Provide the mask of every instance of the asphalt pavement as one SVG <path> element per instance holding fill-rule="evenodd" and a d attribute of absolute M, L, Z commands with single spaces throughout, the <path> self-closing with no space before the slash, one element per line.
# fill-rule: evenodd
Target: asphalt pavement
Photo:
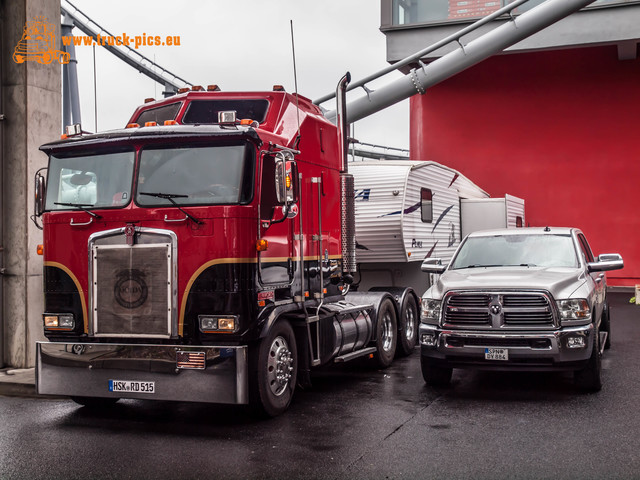
<path fill-rule="evenodd" d="M 33 370 L 4 370 L 0 376 L 0 479 L 161 479 L 165 478 L 268 479 L 492 479 L 640 479 L 640 381 L 640 354 L 640 306 L 629 304 L 629 293 L 610 294 L 612 321 L 612 346 L 603 359 L 603 390 L 589 395 L 574 388 L 570 374 L 482 372 L 455 369 L 451 387 L 429 388 L 421 379 L 418 349 L 408 358 L 397 359 L 389 369 L 379 370 L 352 362 L 316 371 L 311 389 L 297 391 L 290 410 L 273 420 L 257 421 L 239 407 L 189 403 L 123 400 L 108 410 L 90 410 L 63 398 L 19 398 L 33 396 Z M 26 390 L 8 397 L 7 385 Z"/>

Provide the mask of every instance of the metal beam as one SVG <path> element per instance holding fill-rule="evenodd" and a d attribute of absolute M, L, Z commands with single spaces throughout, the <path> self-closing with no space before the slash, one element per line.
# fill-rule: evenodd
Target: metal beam
<path fill-rule="evenodd" d="M 547 0 L 546 2 L 516 17 L 465 45 L 427 65 L 414 69 L 407 75 L 377 90 L 368 92 L 365 96 L 347 103 L 347 122 L 352 123 L 408 98 L 418 93 L 423 94 L 427 89 L 499 52 L 590 4 L 595 0 Z M 332 110 L 325 115 L 331 120 L 335 120 L 336 112 Z"/>
<path fill-rule="evenodd" d="M 176 93 L 179 88 L 192 85 L 191 83 L 172 73 L 130 47 L 126 45 L 111 45 L 107 42 L 98 42 L 98 35 L 102 38 L 116 38 L 117 36 L 112 34 L 92 20 L 68 1 L 66 3 L 74 9 L 73 11 L 61 5 L 61 9 L 62 15 L 69 18 L 74 25 L 87 35 L 91 37 L 102 46 L 111 53 L 137 70 L 165 87 L 165 97 Z"/>

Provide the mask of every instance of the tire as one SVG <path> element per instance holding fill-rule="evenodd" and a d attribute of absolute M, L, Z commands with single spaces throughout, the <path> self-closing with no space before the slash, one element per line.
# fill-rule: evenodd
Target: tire
<path fill-rule="evenodd" d="M 605 302 L 601 319 L 601 323 L 600 330 L 607 333 L 607 337 L 604 345 L 604 349 L 607 350 L 611 348 L 611 336 L 610 315 L 609 304 Z"/>
<path fill-rule="evenodd" d="M 275 417 L 287 410 L 292 400 L 296 384 L 298 363 L 297 350 L 294 333 L 288 321 L 281 320 L 272 326 L 268 334 L 253 351 L 252 365 L 250 381 L 250 401 L 253 412 L 261 417 Z"/>
<path fill-rule="evenodd" d="M 424 381 L 427 385 L 434 386 L 445 386 L 450 384 L 452 376 L 453 369 L 451 368 L 437 366 L 428 358 L 424 356 L 421 356 L 421 369 Z"/>
<path fill-rule="evenodd" d="M 376 351 L 374 354 L 374 358 L 379 368 L 386 368 L 391 365 L 395 354 L 398 334 L 396 313 L 392 299 L 385 298 L 382 302 L 378 311 L 378 315 L 376 323 Z"/>
<path fill-rule="evenodd" d="M 419 319 L 417 304 L 413 295 L 408 293 L 402 305 L 400 314 L 397 350 L 397 355 L 402 356 L 407 356 L 411 354 L 417 344 L 418 339 Z"/>
<path fill-rule="evenodd" d="M 86 407 L 90 409 L 97 409 L 108 408 L 114 405 L 119 401 L 119 398 L 112 398 L 90 397 L 86 397 L 74 396 L 70 398 L 78 404 Z"/>
<path fill-rule="evenodd" d="M 576 386 L 580 389 L 587 392 L 595 392 L 600 391 L 602 387 L 601 376 L 601 359 L 599 333 L 598 328 L 595 328 L 593 334 L 593 350 L 586 366 L 582 369 L 574 372 L 574 381 Z"/>

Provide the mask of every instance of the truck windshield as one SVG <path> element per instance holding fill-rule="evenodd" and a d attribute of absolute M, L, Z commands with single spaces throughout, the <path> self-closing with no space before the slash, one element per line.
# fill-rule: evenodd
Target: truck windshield
<path fill-rule="evenodd" d="M 48 183 L 46 198 L 46 210 L 67 210 L 77 208 L 94 208 L 121 207 L 129 203 L 131 196 L 131 189 L 135 155 L 133 150 L 109 153 L 75 156 L 51 155 L 49 164 Z"/>
<path fill-rule="evenodd" d="M 516 266 L 537 267 L 567 267 L 574 268 L 578 267 L 578 260 L 571 235 L 560 235 L 520 234 L 518 235 L 502 235 L 482 237 L 470 237 L 462 244 L 458 253 L 451 264 L 451 269 Z"/>
<path fill-rule="evenodd" d="M 243 204 L 251 201 L 253 190 L 253 175 L 255 163 L 255 150 L 248 144 L 240 145 L 143 149 L 141 153 L 136 199 L 136 203 L 142 206 L 157 206 L 172 205 L 171 198 L 179 205 Z"/>

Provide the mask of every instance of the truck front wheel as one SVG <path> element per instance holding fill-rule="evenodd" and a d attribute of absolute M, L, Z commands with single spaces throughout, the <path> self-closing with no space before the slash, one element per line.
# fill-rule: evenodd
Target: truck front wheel
<path fill-rule="evenodd" d="M 288 321 L 281 320 L 274 325 L 268 334 L 260 343 L 257 350 L 253 352 L 251 377 L 250 398 L 253 410 L 261 416 L 274 417 L 286 411 L 289 406 L 293 396 L 296 384 L 298 359 L 294 333 Z"/>
<path fill-rule="evenodd" d="M 452 376 L 452 368 L 437 366 L 428 358 L 424 356 L 421 356 L 421 369 L 424 381 L 429 385 L 434 386 L 444 386 L 450 383 Z"/>
<path fill-rule="evenodd" d="M 592 353 L 586 365 L 583 369 L 574 372 L 574 381 L 577 387 L 588 392 L 595 392 L 600 391 L 602 387 L 601 376 L 601 357 L 599 333 L 598 328 L 595 328 L 593 335 L 593 348 Z"/>

